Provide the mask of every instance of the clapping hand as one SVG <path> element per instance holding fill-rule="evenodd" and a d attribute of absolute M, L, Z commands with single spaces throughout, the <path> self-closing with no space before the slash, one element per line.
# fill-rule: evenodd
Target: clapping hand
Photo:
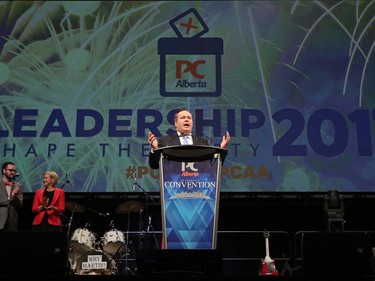
<path fill-rule="evenodd" d="M 49 199 L 45 197 L 43 197 L 42 200 L 42 205 L 43 209 L 47 209 L 47 204 L 48 206 Z"/>

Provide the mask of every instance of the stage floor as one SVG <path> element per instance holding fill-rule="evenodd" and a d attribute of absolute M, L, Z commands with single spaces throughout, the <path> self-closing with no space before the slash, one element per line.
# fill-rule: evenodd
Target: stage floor
<path fill-rule="evenodd" d="M 295 281 L 333 281 L 337 280 L 350 281 L 374 281 L 375 276 L 366 276 L 360 275 L 356 276 L 330 275 L 313 275 L 291 276 L 236 276 L 214 275 L 138 275 L 130 276 L 100 275 L 96 276 L 88 275 L 27 275 L 20 274 L 22 275 L 0 275 L 1 280 L 8 281 L 19 281 L 27 279 L 29 280 L 48 281 L 54 280 L 55 281 L 72 281 L 89 280 L 118 281 L 122 280 L 139 281 L 147 281 L 151 280 L 156 281 L 183 281 L 187 280 L 208 281 L 240 281 L 245 280 L 249 281 L 268 280 L 271 278 L 276 280 Z"/>
<path fill-rule="evenodd" d="M 0 234 L 0 279 L 5 281 L 30 279 L 35 280 L 87 280 L 96 274 L 95 280 L 177 280 L 264 280 L 265 276 L 260 276 L 259 272 L 264 254 L 264 243 L 261 232 L 222 232 L 223 245 L 228 246 L 215 250 L 176 250 L 138 249 L 111 255 L 100 249 L 86 250 L 87 244 L 79 244 L 82 252 L 73 251 L 68 245 L 72 246 L 72 241 L 68 241 L 65 233 L 44 233 L 25 231 L 7 232 Z M 288 247 L 280 247 L 280 254 L 276 250 L 278 244 L 283 245 L 286 237 L 284 232 L 273 232 L 273 256 L 278 274 L 275 278 L 279 280 L 375 280 L 373 265 L 374 256 L 371 239 L 372 232 L 363 232 L 354 232 L 328 233 L 322 232 L 302 232 L 297 234 L 299 248 L 287 252 Z M 258 255 L 252 256 L 256 251 L 256 245 L 261 249 Z M 241 242 L 240 235 L 244 236 L 247 240 Z M 228 238 L 229 242 L 225 243 L 224 235 Z M 235 240 L 241 244 L 236 245 Z"/>

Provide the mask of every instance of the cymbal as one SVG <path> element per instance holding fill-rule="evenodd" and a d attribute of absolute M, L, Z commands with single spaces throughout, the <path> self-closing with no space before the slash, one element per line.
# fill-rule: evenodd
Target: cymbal
<path fill-rule="evenodd" d="M 139 212 L 143 207 L 142 203 L 139 201 L 128 201 L 119 205 L 116 209 L 116 213 L 121 214 L 126 214 L 132 212 Z"/>
<path fill-rule="evenodd" d="M 65 205 L 66 205 L 66 209 L 70 210 L 72 212 L 76 212 L 80 213 L 85 212 L 86 208 L 83 206 L 75 202 L 69 201 L 67 201 Z"/>

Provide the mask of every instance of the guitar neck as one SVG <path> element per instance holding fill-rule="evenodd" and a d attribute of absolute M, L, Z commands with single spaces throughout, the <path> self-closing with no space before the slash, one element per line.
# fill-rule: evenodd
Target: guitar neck
<path fill-rule="evenodd" d="M 265 249 L 266 253 L 265 260 L 271 260 L 269 250 L 269 241 L 267 236 L 265 239 Z"/>

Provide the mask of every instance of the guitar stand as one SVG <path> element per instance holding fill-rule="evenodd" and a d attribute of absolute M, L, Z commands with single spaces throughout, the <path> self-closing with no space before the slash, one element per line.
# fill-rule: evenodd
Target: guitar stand
<path fill-rule="evenodd" d="M 285 261 L 285 262 L 281 270 L 281 271 L 280 275 L 283 276 L 288 276 L 286 275 L 293 276 L 293 272 L 301 268 L 301 266 L 297 266 L 293 268 L 291 267 L 289 262 L 285 255 L 283 253 L 283 257 Z"/>

